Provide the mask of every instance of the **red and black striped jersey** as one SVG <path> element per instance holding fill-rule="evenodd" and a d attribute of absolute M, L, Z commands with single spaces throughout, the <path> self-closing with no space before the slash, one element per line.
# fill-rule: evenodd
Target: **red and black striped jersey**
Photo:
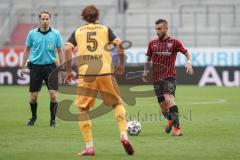
<path fill-rule="evenodd" d="M 164 79 L 168 77 L 176 77 L 176 71 L 175 64 L 178 51 L 184 54 L 188 51 L 183 47 L 183 44 L 178 40 L 172 37 L 169 37 L 163 40 L 157 38 L 149 42 L 147 52 L 146 54 L 147 56 L 152 58 L 152 73 L 153 81 L 156 82 L 160 80 Z"/>

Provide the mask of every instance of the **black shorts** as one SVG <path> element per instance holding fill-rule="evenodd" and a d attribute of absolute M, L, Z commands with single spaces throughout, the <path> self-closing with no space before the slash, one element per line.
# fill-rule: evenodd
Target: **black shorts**
<path fill-rule="evenodd" d="M 43 83 L 43 80 L 47 86 L 48 90 L 57 90 L 58 88 L 58 73 L 56 70 L 56 65 L 55 63 L 51 64 L 41 65 L 37 65 L 30 63 L 28 67 L 29 67 L 30 71 L 30 86 L 29 91 L 32 92 L 36 92 L 40 91 Z"/>
<path fill-rule="evenodd" d="M 164 100 L 165 102 L 164 94 L 173 94 L 171 95 L 175 96 L 176 86 L 176 79 L 172 77 L 168 77 L 164 79 L 157 82 L 155 82 L 153 83 L 156 96 L 157 96 L 158 102 L 159 103 L 163 102 Z"/>

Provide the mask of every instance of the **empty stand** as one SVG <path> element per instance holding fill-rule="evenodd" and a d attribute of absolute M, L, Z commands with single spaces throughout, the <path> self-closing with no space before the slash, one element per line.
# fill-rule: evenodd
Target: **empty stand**
<path fill-rule="evenodd" d="M 37 24 L 27 23 L 19 23 L 14 30 L 11 36 L 11 45 L 14 46 L 23 46 L 25 43 L 26 37 L 28 32 L 32 29 L 37 27 Z"/>
<path fill-rule="evenodd" d="M 240 0 L 167 0 L 128 0 L 128 10 L 126 10 L 125 14 L 119 13 L 118 0 L 67 0 L 69 1 L 61 0 L 44 0 L 40 1 L 28 0 L 0 0 L 1 5 L 0 9 L 0 21 L 3 25 L 0 29 L 0 36 L 7 28 L 9 33 L 7 40 L 11 37 L 12 45 L 21 45 L 24 40 L 25 32 L 31 28 L 31 24 L 39 23 L 37 15 L 40 10 L 49 10 L 52 14 L 52 26 L 60 31 L 65 41 L 72 32 L 72 31 L 84 23 L 81 19 L 81 11 L 85 5 L 94 4 L 100 9 L 100 21 L 113 29 L 117 35 L 124 39 L 132 41 L 135 46 L 145 46 L 148 41 L 155 37 L 154 25 L 155 19 L 162 18 L 168 20 L 170 28 L 169 30 L 172 35 L 183 40 L 186 46 L 193 47 L 210 46 L 214 47 L 221 46 L 239 46 L 238 41 L 240 41 Z M 20 23 L 18 25 L 14 24 L 16 22 Z M 12 19 L 11 24 L 9 19 Z M 6 38 L 6 32 L 4 36 Z M 7 26 L 12 26 L 12 28 Z"/>

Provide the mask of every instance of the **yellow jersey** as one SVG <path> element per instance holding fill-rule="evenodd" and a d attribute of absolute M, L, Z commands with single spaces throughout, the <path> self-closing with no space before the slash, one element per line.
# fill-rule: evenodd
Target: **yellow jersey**
<path fill-rule="evenodd" d="M 100 24 L 94 23 L 90 23 L 80 27 L 75 30 L 67 42 L 67 43 L 72 45 L 74 47 L 72 48 L 77 47 L 77 55 L 78 69 L 78 73 L 80 76 L 91 75 L 102 75 L 111 74 L 115 72 L 115 71 L 114 67 L 112 63 L 112 56 L 110 50 L 110 46 L 109 46 L 116 38 L 111 29 L 106 26 Z"/>

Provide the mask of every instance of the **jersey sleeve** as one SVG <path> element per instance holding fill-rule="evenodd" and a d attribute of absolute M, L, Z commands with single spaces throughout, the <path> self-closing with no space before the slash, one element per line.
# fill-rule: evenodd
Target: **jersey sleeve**
<path fill-rule="evenodd" d="M 73 47 L 76 47 L 77 44 L 75 36 L 75 31 L 74 31 L 69 38 L 67 42 L 68 43 L 72 44 Z"/>
<path fill-rule="evenodd" d="M 187 49 L 185 49 L 182 43 L 183 42 L 181 42 L 178 40 L 176 40 L 176 48 L 177 52 L 180 52 L 184 54 L 187 52 Z"/>
<path fill-rule="evenodd" d="M 57 38 L 57 42 L 56 47 L 58 48 L 62 48 L 63 46 L 63 40 L 60 33 L 58 31 Z"/>
<path fill-rule="evenodd" d="M 113 42 L 117 37 L 116 36 L 110 28 L 108 28 L 108 30 L 109 42 Z"/>
<path fill-rule="evenodd" d="M 152 51 L 153 53 L 152 48 L 151 42 L 149 42 L 146 55 L 149 57 L 152 57 Z"/>
<path fill-rule="evenodd" d="M 32 35 L 30 31 L 27 36 L 25 45 L 28 47 L 32 47 L 33 44 Z"/>

